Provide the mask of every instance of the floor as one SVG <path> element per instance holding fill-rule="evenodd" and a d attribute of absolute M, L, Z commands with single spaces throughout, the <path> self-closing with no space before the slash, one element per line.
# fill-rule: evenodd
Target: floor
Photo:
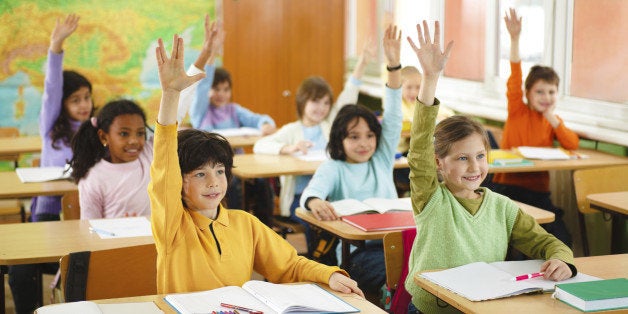
<path fill-rule="evenodd" d="M 294 233 L 287 235 L 287 239 L 297 250 L 297 252 L 302 253 L 306 251 L 306 245 L 305 238 L 303 233 Z M 8 283 L 8 276 L 4 276 L 5 295 L 6 309 L 6 314 L 14 314 L 14 305 L 13 300 Z M 53 303 L 51 301 L 52 291 L 49 287 L 54 277 L 53 275 L 44 275 L 43 280 L 44 301 L 44 305 Z M 258 274 L 254 274 L 252 279 L 257 279 L 259 280 L 264 279 Z"/>

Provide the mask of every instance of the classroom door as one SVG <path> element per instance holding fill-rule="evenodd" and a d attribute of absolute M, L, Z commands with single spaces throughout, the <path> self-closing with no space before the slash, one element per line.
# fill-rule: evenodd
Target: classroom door
<path fill-rule="evenodd" d="M 223 15 L 226 34 L 224 50 L 224 67 L 232 73 L 233 87 L 233 100 L 255 112 L 269 114 L 276 122 L 278 127 L 297 119 L 295 99 L 296 90 L 303 79 L 312 75 L 319 75 L 326 79 L 332 87 L 335 97 L 342 91 L 344 70 L 345 14 L 345 0 L 308 1 L 304 0 L 223 0 Z"/>

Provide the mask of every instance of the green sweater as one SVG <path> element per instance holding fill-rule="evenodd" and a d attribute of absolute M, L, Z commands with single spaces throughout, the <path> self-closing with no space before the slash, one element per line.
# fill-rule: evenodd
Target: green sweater
<path fill-rule="evenodd" d="M 533 218 L 520 210 L 515 203 L 506 197 L 482 188 L 480 199 L 466 199 L 454 197 L 444 184 L 438 184 L 433 143 L 434 123 L 438 110 L 438 99 L 433 107 L 417 102 L 408 157 L 411 172 L 410 177 L 412 201 L 417 229 L 417 234 L 409 260 L 409 274 L 405 283 L 405 287 L 413 297 L 413 302 L 418 309 L 427 313 L 443 311 L 436 303 L 436 298 L 416 285 L 413 279 L 415 274 L 424 270 L 448 268 L 479 261 L 490 262 L 504 260 L 509 244 L 528 256 L 545 260 L 555 258 L 567 262 L 575 270 L 572 251 L 560 241 L 540 227 Z M 450 311 L 454 307 L 447 307 Z"/>

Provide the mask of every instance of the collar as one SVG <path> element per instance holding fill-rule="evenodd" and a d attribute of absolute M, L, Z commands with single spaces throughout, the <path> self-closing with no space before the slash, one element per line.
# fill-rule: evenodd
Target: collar
<path fill-rule="evenodd" d="M 229 211 L 220 204 L 219 207 L 218 215 L 215 220 L 213 220 L 201 214 L 191 210 L 187 210 L 195 225 L 201 230 L 206 230 L 213 221 L 226 227 L 230 226 L 229 225 Z"/>

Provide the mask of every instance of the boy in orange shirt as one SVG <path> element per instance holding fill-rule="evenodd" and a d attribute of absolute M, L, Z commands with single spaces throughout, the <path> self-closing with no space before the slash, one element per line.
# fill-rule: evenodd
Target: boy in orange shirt
<path fill-rule="evenodd" d="M 525 93 L 528 103 L 523 101 L 521 59 L 519 53 L 519 39 L 521 31 L 521 20 L 514 9 L 510 9 L 510 14 L 505 16 L 504 20 L 511 39 L 511 50 L 510 54 L 511 74 L 507 83 L 508 113 L 501 144 L 502 150 L 520 146 L 540 146 L 551 147 L 556 139 L 564 149 L 571 150 L 578 149 L 579 139 L 577 134 L 566 127 L 564 123 L 554 112 L 556 107 L 559 79 L 558 75 L 552 68 L 538 65 L 532 67 L 525 81 Z M 554 206 L 550 200 L 549 181 L 549 172 L 509 173 L 497 173 L 493 179 L 495 192 L 505 195 L 515 200 L 551 211 L 556 214 L 556 219 L 553 223 L 541 225 L 548 231 L 570 247 L 572 243 L 571 237 L 562 219 L 562 210 Z"/>

